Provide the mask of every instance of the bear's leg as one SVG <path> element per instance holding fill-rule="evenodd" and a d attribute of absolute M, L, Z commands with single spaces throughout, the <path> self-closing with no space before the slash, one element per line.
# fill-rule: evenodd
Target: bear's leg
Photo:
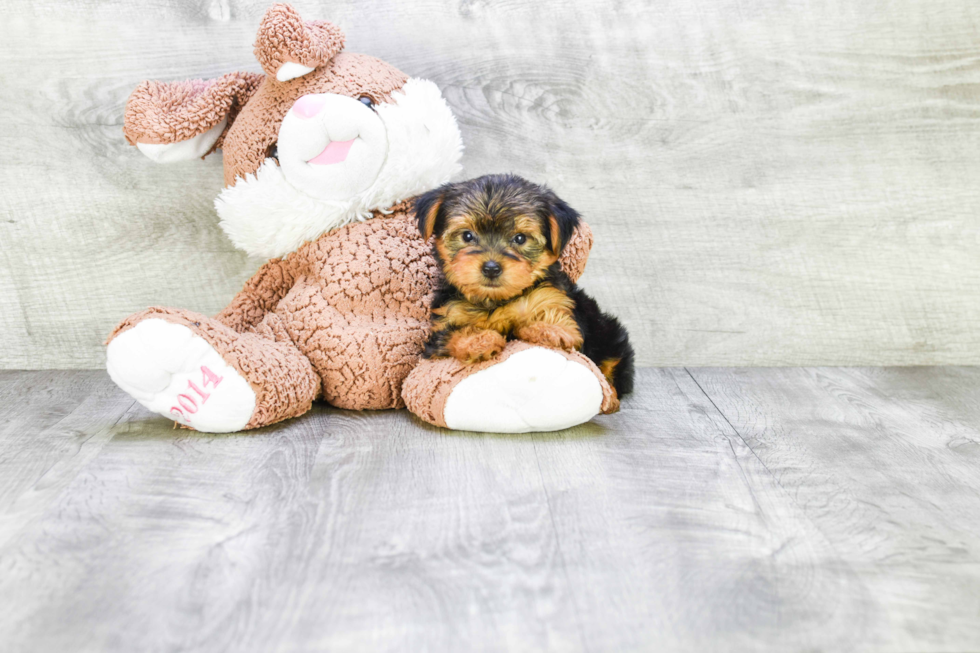
<path fill-rule="evenodd" d="M 199 431 L 221 433 L 261 427 L 306 412 L 319 391 L 320 383 L 309 362 L 288 338 L 274 314 L 268 314 L 253 332 L 239 333 L 214 319 L 186 310 L 162 308 L 152 308 L 129 317 L 118 326 L 107 342 L 107 369 L 114 382 L 150 410 Z"/>
<path fill-rule="evenodd" d="M 599 370 L 589 359 L 577 352 L 566 352 L 534 346 L 520 341 L 511 341 L 500 355 L 490 361 L 467 366 L 454 359 L 422 360 L 404 382 L 403 394 L 407 407 L 420 418 L 435 425 L 461 430 L 513 433 L 554 431 L 584 423 L 601 412 L 614 412 L 619 407 L 616 395 Z"/>

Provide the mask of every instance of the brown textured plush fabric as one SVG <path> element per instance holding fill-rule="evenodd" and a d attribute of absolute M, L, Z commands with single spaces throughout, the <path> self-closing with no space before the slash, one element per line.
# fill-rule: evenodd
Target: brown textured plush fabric
<path fill-rule="evenodd" d="M 402 394 L 407 408 L 421 419 L 437 426 L 446 427 L 444 412 L 446 402 L 451 392 L 459 382 L 476 372 L 480 371 L 504 361 L 515 353 L 533 347 L 529 343 L 518 341 L 511 341 L 498 356 L 491 360 L 467 366 L 454 359 L 422 360 L 404 381 Z M 603 398 L 600 409 L 604 413 L 611 412 L 614 406 L 612 389 L 595 364 L 581 353 L 556 350 L 568 359 L 583 364 L 596 376 L 602 386 Z"/>
<path fill-rule="evenodd" d="M 582 220 L 563 250 L 559 260 L 562 269 L 573 281 L 577 281 L 584 273 L 588 258 L 594 239 L 592 229 Z"/>
<path fill-rule="evenodd" d="M 343 32 L 337 27 L 326 21 L 314 21 L 304 22 L 296 10 L 288 4 L 278 4 L 270 8 L 263 17 L 254 47 L 254 53 L 266 74 L 274 78 L 280 66 L 287 62 L 294 62 L 310 67 L 316 67 L 328 61 L 343 48 L 345 39 Z"/>
<path fill-rule="evenodd" d="M 376 211 L 374 218 L 329 232 L 284 258 L 268 261 L 216 318 L 209 318 L 186 310 L 155 307 L 131 316 L 122 322 L 108 340 L 145 319 L 158 318 L 187 326 L 211 344 L 251 385 L 256 394 L 256 408 L 246 428 L 256 428 L 306 412 L 315 398 L 323 398 L 336 406 L 354 409 L 402 407 L 407 402 L 425 420 L 440 425 L 446 398 L 457 381 L 498 361 L 463 369 L 456 361 L 421 361 L 420 355 L 430 327 L 429 315 L 436 264 L 411 215 L 411 197 L 384 212 Z M 228 115 L 229 125 L 215 146 L 222 146 L 226 185 L 259 169 L 276 137 L 282 120 L 299 96 L 333 92 L 355 98 L 366 95 L 376 103 L 386 102 L 409 80 L 405 74 L 383 61 L 364 55 L 338 52 L 343 45 L 343 33 L 329 23 L 303 22 L 291 7 L 275 4 L 264 17 L 255 45 L 257 57 L 270 76 L 234 72 L 216 80 L 173 83 L 145 82 L 138 87 L 127 104 L 124 132 L 130 143 L 171 143 L 204 133 Z M 592 231 L 583 222 L 560 258 L 564 270 L 575 280 L 582 274 L 592 242 Z M 274 77 L 279 65 L 287 60 L 317 68 L 305 76 L 281 83 Z M 603 384 L 606 409 L 611 391 L 593 364 L 579 354 L 565 354 L 592 369 Z M 504 356 L 528 345 L 510 342 Z M 402 390 L 411 371 L 413 380 Z"/>
<path fill-rule="evenodd" d="M 216 126 L 226 115 L 231 121 L 256 90 L 263 78 L 261 74 L 242 72 L 228 74 L 214 80 L 192 80 L 176 82 L 144 81 L 133 91 L 126 104 L 123 132 L 128 142 L 133 145 L 137 143 L 170 144 L 197 136 Z"/>
<path fill-rule="evenodd" d="M 365 95 L 377 102 L 389 101 L 393 92 L 403 87 L 409 78 L 400 70 L 376 58 L 361 54 L 341 53 L 308 75 L 286 82 L 278 82 L 273 75 L 266 78 L 226 132 L 222 144 L 226 185 L 234 185 L 236 178 L 255 172 L 266 158 L 269 147 L 276 142 L 280 125 L 286 114 L 298 98 L 306 94 L 334 93 L 356 98 Z"/>
<path fill-rule="evenodd" d="M 296 79 L 280 83 L 275 77 L 275 70 L 267 77 L 260 74 L 243 72 L 231 73 L 214 80 L 195 80 L 176 82 L 146 81 L 140 84 L 127 101 L 124 122 L 124 133 L 129 143 L 173 143 L 199 135 L 212 128 L 227 116 L 229 125 L 211 150 L 222 148 L 225 185 L 234 185 L 236 179 L 257 171 L 267 156 L 270 146 L 276 142 L 282 120 L 299 97 L 309 94 L 334 93 L 356 98 L 368 95 L 375 103 L 391 101 L 392 93 L 403 87 L 408 79 L 407 75 L 388 63 L 367 55 L 341 52 L 316 63 L 296 62 L 317 66 L 315 71 Z M 267 13 L 256 41 L 256 54 L 288 40 L 286 36 L 266 37 L 263 30 L 271 15 L 278 17 L 270 23 L 280 29 L 288 23 L 280 22 L 287 5 L 275 5 Z M 305 23 L 305 29 L 326 31 L 339 37 L 338 51 L 342 46 L 343 34 L 328 22 Z"/>
<path fill-rule="evenodd" d="M 288 258 L 297 281 L 277 304 L 273 312 L 281 317 L 290 336 L 309 358 L 323 382 L 323 397 L 333 405 L 353 409 L 402 407 L 401 382 L 415 364 L 428 331 L 431 280 L 437 268 L 428 247 L 418 234 L 412 216 L 402 208 L 391 215 L 346 226 L 302 247 Z"/>
<path fill-rule="evenodd" d="M 157 318 L 186 327 L 209 343 L 250 385 L 256 395 L 256 407 L 245 429 L 256 428 L 302 414 L 309 410 L 320 389 L 320 382 L 308 360 L 286 336 L 273 315 L 258 333 L 238 333 L 215 319 L 187 310 L 162 307 L 151 307 L 125 319 L 110 335 L 106 343 L 143 320 Z"/>

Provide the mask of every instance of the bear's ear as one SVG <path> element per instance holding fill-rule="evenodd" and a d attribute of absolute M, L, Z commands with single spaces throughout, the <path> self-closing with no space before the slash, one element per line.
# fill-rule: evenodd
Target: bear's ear
<path fill-rule="evenodd" d="M 265 72 L 279 81 L 284 82 L 303 76 L 329 61 L 343 49 L 345 37 L 339 28 L 326 21 L 303 21 L 298 12 L 288 4 L 275 4 L 267 10 L 261 22 L 254 46 L 254 54 Z"/>
<path fill-rule="evenodd" d="M 546 213 L 545 217 L 546 233 L 552 253 L 558 257 L 571 238 L 580 221 L 580 215 L 566 203 L 549 190 L 546 193 Z"/>
<path fill-rule="evenodd" d="M 427 241 L 434 234 L 439 235 L 444 227 L 445 218 L 442 208 L 448 184 L 428 192 L 419 197 L 415 203 L 415 214 L 420 232 Z"/>
<path fill-rule="evenodd" d="M 126 103 L 123 132 L 128 142 L 138 147 L 143 154 L 160 163 L 167 163 L 203 157 L 216 149 L 225 130 L 258 87 L 264 76 L 256 73 L 237 72 L 212 80 L 193 80 L 178 82 L 145 81 L 136 88 Z"/>

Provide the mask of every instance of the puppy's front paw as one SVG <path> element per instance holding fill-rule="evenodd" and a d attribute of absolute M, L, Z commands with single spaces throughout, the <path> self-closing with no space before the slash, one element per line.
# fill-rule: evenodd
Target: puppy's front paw
<path fill-rule="evenodd" d="M 503 335 L 495 331 L 484 329 L 466 328 L 455 332 L 450 336 L 447 347 L 450 354 L 455 358 L 465 364 L 471 364 L 491 359 L 502 351 L 506 345 L 506 340 Z"/>
<path fill-rule="evenodd" d="M 518 339 L 530 343 L 557 349 L 572 350 L 580 348 L 583 341 L 578 330 L 570 327 L 542 322 L 534 322 L 521 327 L 516 333 Z"/>

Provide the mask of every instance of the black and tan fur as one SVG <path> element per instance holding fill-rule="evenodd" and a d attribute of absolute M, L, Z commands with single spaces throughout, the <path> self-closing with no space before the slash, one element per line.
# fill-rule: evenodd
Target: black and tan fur
<path fill-rule="evenodd" d="M 443 186 L 420 197 L 415 205 L 420 232 L 427 238 L 435 236 L 433 249 L 443 271 L 432 306 L 433 327 L 423 355 L 428 358 L 454 357 L 468 364 L 492 358 L 512 339 L 567 350 L 578 350 L 595 362 L 620 397 L 632 391 L 635 357 L 626 331 L 615 317 L 608 315 L 563 272 L 557 260 L 579 223 L 579 214 L 548 189 L 512 175 L 491 175 Z"/>

